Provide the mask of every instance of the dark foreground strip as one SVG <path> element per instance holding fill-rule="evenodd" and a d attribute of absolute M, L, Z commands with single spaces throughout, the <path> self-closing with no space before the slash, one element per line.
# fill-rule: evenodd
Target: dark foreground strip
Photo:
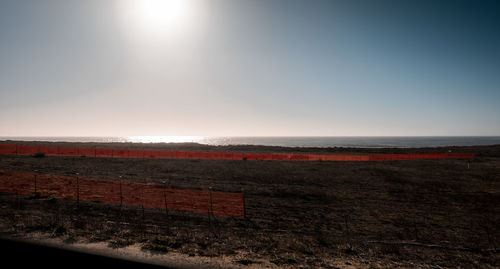
<path fill-rule="evenodd" d="M 15 268 L 78 268 L 147 268 L 155 269 L 162 268 L 173 268 L 133 261 L 86 253 L 75 251 L 54 247 L 46 246 L 39 244 L 10 239 L 0 238 L 0 244 L 2 264 L 8 267 Z"/>

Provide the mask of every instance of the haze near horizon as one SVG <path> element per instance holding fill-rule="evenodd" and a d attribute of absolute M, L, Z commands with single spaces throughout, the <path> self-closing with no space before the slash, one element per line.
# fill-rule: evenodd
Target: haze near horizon
<path fill-rule="evenodd" d="M 493 1 L 318 1 L 142 0 L 104 1 L 10 0 L 0 2 L 0 136 L 398 136 L 500 136 L 500 75 L 500 3 Z"/>

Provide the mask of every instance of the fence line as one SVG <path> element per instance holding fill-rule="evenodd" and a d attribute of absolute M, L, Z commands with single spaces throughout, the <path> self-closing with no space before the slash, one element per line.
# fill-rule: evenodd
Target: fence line
<path fill-rule="evenodd" d="M 222 216 L 245 217 L 244 204 L 244 193 L 217 192 L 209 190 L 202 190 L 180 189 L 157 184 L 149 184 L 115 180 L 110 180 L 43 174 L 22 171 L 0 170 L 0 192 L 25 195 L 30 195 L 35 192 L 43 196 L 49 196 L 80 201 L 97 201 L 107 203 L 151 207 L 155 208 L 188 211 L 196 213 L 217 215 Z M 36 181 L 32 180 L 36 177 Z"/>
<path fill-rule="evenodd" d="M 14 144 L 0 144 L 0 154 L 15 155 L 33 155 L 42 153 L 48 156 L 75 156 L 98 157 L 119 158 L 182 159 L 203 159 L 246 160 L 265 160 L 288 161 L 377 161 L 404 160 L 435 159 L 473 159 L 476 155 L 469 153 L 421 153 L 399 154 L 382 154 L 366 155 L 344 154 L 296 154 L 274 153 L 242 153 L 220 152 L 196 152 L 192 151 L 160 150 L 124 149 L 77 147 L 61 146 L 32 145 Z"/>

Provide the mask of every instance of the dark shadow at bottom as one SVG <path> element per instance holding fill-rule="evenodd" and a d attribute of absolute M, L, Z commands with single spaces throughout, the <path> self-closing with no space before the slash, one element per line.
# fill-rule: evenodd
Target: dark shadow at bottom
<path fill-rule="evenodd" d="M 0 248 L 2 264 L 12 266 L 12 268 L 89 268 L 89 266 L 100 266 L 97 268 L 106 268 L 106 266 L 111 266 L 108 268 L 120 268 L 124 267 L 129 268 L 170 268 L 161 266 L 125 260 L 103 256 L 62 249 L 58 248 L 45 246 L 33 243 L 29 243 L 10 239 L 0 238 Z"/>

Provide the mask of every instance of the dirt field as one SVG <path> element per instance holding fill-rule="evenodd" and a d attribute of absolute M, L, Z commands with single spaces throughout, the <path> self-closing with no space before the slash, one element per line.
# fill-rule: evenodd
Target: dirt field
<path fill-rule="evenodd" d="M 269 152 L 418 153 L 434 152 L 476 153 L 477 157 L 468 169 L 466 160 L 431 160 L 376 162 L 293 162 L 280 161 L 113 159 L 109 158 L 0 156 L 0 169 L 30 171 L 62 175 L 73 175 L 77 173 L 84 177 L 116 179 L 120 176 L 129 181 L 159 183 L 165 181 L 175 187 L 245 193 L 247 218 L 215 217 L 178 211 L 167 214 L 163 210 L 134 207 L 122 207 L 99 203 L 82 203 L 77 207 L 75 201 L 1 194 L 0 229 L 4 235 L 59 237 L 67 242 L 107 242 L 114 248 L 134 244 L 147 251 L 179 253 L 196 257 L 226 257 L 235 266 L 247 266 L 323 267 L 327 268 L 344 267 L 489 267 L 494 268 L 500 266 L 499 244 L 500 230 L 500 146 L 420 149 L 396 149 L 292 148 L 248 146 L 216 147 L 191 144 L 154 144 L 148 145 L 98 144 L 104 146 L 138 147 L 214 151 Z"/>

